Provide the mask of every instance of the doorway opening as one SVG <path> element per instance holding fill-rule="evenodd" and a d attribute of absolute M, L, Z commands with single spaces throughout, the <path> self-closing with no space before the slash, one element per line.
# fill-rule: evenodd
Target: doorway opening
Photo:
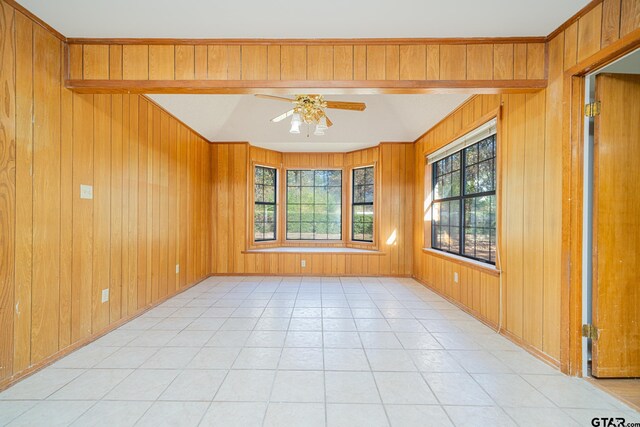
<path fill-rule="evenodd" d="M 640 48 L 585 77 L 584 156 L 583 197 L 582 316 L 583 322 L 582 355 L 582 375 L 593 380 L 595 384 L 635 407 L 640 409 L 640 336 L 638 332 L 639 314 L 635 308 L 640 302 L 640 291 L 637 286 L 637 257 L 640 252 L 640 238 L 635 237 L 640 229 L 640 220 L 628 208 L 640 204 L 640 196 L 636 190 L 639 176 L 637 168 L 624 166 L 640 160 L 640 126 L 637 119 L 640 115 L 637 97 L 640 93 Z"/>

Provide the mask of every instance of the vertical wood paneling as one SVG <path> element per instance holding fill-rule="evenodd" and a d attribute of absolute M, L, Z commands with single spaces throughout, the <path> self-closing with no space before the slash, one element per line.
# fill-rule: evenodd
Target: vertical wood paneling
<path fill-rule="evenodd" d="M 110 279 L 109 288 L 110 292 L 109 305 L 109 323 L 121 318 L 122 308 L 122 280 L 123 276 L 122 267 L 123 263 L 122 254 L 123 238 L 122 240 L 123 185 L 123 95 L 112 95 L 111 100 L 111 147 L 110 190 L 111 194 L 110 205 Z"/>
<path fill-rule="evenodd" d="M 175 80 L 192 80 L 195 76 L 195 50 L 194 46 L 184 45 L 175 45 Z"/>
<path fill-rule="evenodd" d="M 367 47 L 363 45 L 354 45 L 353 48 L 353 79 L 358 81 L 367 80 Z"/>
<path fill-rule="evenodd" d="M 427 80 L 440 80 L 440 47 L 437 45 L 427 45 Z"/>
<path fill-rule="evenodd" d="M 208 46 L 207 55 L 207 78 L 215 80 L 227 80 L 228 64 L 228 49 L 226 45 L 212 45 Z"/>
<path fill-rule="evenodd" d="M 439 80 L 466 80 L 466 45 L 442 45 L 440 48 L 439 64 L 440 62 Z"/>
<path fill-rule="evenodd" d="M 80 185 L 93 185 L 93 95 L 86 95 L 74 94 L 73 105 L 73 200 L 73 218 L 77 219 L 73 221 L 72 302 L 72 341 L 76 341 L 91 335 L 91 308 L 92 304 L 91 293 L 92 280 L 93 226 L 93 203 L 89 200 L 80 198 Z"/>
<path fill-rule="evenodd" d="M 34 26 L 34 73 L 33 82 L 34 104 L 34 121 L 39 126 L 34 126 L 33 141 L 33 210 L 33 278 L 31 299 L 32 309 L 32 327 L 31 359 L 32 363 L 43 359 L 50 354 L 58 350 L 59 302 L 59 284 L 60 260 L 58 252 L 60 245 L 60 128 L 61 46 L 60 41 L 41 27 Z"/>
<path fill-rule="evenodd" d="M 466 78 L 470 80 L 490 80 L 493 78 L 494 56 L 494 52 L 493 45 L 486 44 L 467 45 L 467 67 Z"/>
<path fill-rule="evenodd" d="M 235 45 L 227 46 L 228 53 L 228 57 L 227 80 L 241 80 L 241 46 Z"/>
<path fill-rule="evenodd" d="M 522 44 L 518 44 L 514 46 L 514 79 L 526 79 L 527 71 L 527 46 Z"/>
<path fill-rule="evenodd" d="M 85 79 L 109 79 L 109 45 L 84 45 L 83 50 L 83 75 Z"/>
<path fill-rule="evenodd" d="M 549 63 L 548 74 L 549 82 L 546 93 L 545 149 L 544 188 L 544 232 L 543 263 L 544 267 L 543 312 L 543 340 L 542 347 L 543 351 L 558 360 L 560 353 L 560 303 L 561 296 L 559 286 L 561 266 L 562 234 L 561 222 L 562 218 L 562 188 L 557 183 L 562 181 L 562 118 L 564 35 L 560 34 L 550 41 L 548 49 Z"/>
<path fill-rule="evenodd" d="M 353 46 L 345 45 L 334 46 L 334 79 L 339 80 L 354 80 L 353 70 L 354 65 L 353 58 Z"/>
<path fill-rule="evenodd" d="M 397 45 L 387 45 L 385 48 L 386 57 L 385 55 L 385 74 L 386 80 L 400 80 L 400 47 Z M 426 62 L 424 64 L 426 67 Z"/>
<path fill-rule="evenodd" d="M 602 4 L 599 4 L 578 20 L 578 41 L 577 60 L 581 61 L 585 59 L 596 52 L 600 49 L 601 35 L 602 11 Z"/>
<path fill-rule="evenodd" d="M 307 51 L 307 80 L 333 80 L 334 78 L 333 72 L 334 66 L 333 62 L 334 58 L 333 46 L 322 46 L 308 46 Z"/>
<path fill-rule="evenodd" d="M 277 45 L 269 45 L 267 49 L 267 76 L 268 80 L 280 80 L 281 70 L 281 47 Z"/>
<path fill-rule="evenodd" d="M 173 80 L 175 76 L 174 72 L 175 68 L 175 49 L 173 45 L 149 45 L 149 80 Z"/>
<path fill-rule="evenodd" d="M 242 80 L 267 80 L 268 74 L 268 46 L 242 46 Z"/>
<path fill-rule="evenodd" d="M 15 237 L 16 217 L 16 186 L 16 80 L 15 70 L 16 34 L 15 14 L 13 9 L 0 2 L 0 60 L 2 64 L 0 68 L 0 87 L 2 91 L 2 99 L 0 110 L 0 213 L 0 242 L 3 258 L 0 262 L 0 379 L 10 375 L 13 368 L 13 357 L 14 315 L 13 311 L 15 270 L 14 260 L 16 245 Z"/>
<path fill-rule="evenodd" d="M 385 80 L 385 68 L 386 70 L 385 59 L 386 55 L 384 46 L 378 45 L 368 45 L 366 48 L 366 80 Z"/>
<path fill-rule="evenodd" d="M 110 248 L 111 226 L 110 210 L 111 192 L 111 129 L 110 125 L 111 109 L 111 97 L 107 95 L 94 95 L 94 149 L 93 192 L 93 251 L 92 255 L 93 265 L 92 296 L 92 331 L 102 330 L 109 322 L 109 301 L 102 303 L 102 293 L 105 289 L 108 293 L 110 282 Z"/>
<path fill-rule="evenodd" d="M 525 158 L 523 184 L 525 189 L 523 206 L 524 218 L 524 239 L 523 256 L 526 261 L 523 266 L 524 287 L 523 322 L 523 338 L 537 348 L 542 348 L 543 330 L 543 319 L 544 264 L 543 260 L 544 240 L 544 199 L 545 141 L 544 137 L 545 121 L 545 91 L 527 95 L 525 108 L 526 118 L 524 157 Z"/>
<path fill-rule="evenodd" d="M 405 46 L 401 46 L 399 50 L 399 76 L 400 80 L 424 80 L 426 77 L 426 67 L 427 63 L 426 58 L 426 45 L 407 45 Z"/>
<path fill-rule="evenodd" d="M 194 47 L 194 78 L 197 80 L 203 80 L 207 79 L 208 67 L 208 47 L 203 45 L 198 45 Z"/>
<path fill-rule="evenodd" d="M 149 46 L 145 45 L 123 45 L 123 80 L 149 80 Z"/>
<path fill-rule="evenodd" d="M 59 314 L 60 318 L 59 335 L 59 348 L 64 348 L 71 344 L 71 321 L 73 272 L 72 268 L 73 256 L 73 199 L 74 195 L 73 178 L 73 92 L 62 87 L 61 92 L 61 138 L 60 183 L 61 189 L 60 197 L 61 219 L 60 228 L 60 293 Z M 61 81 L 63 81 L 65 70 L 61 67 Z M 61 64 L 64 60 L 64 48 L 61 52 Z"/>
<path fill-rule="evenodd" d="M 289 45 L 285 45 L 281 47 L 281 54 L 280 65 L 281 71 L 280 78 L 283 80 L 307 80 L 307 46 Z"/>
<path fill-rule="evenodd" d="M 545 45 L 542 43 L 527 44 L 527 68 L 526 79 L 544 79 L 545 60 L 544 53 Z"/>
<path fill-rule="evenodd" d="M 150 272 L 147 254 L 162 248 L 161 294 L 173 293 L 177 287 L 166 279 L 175 272 L 173 259 L 179 258 L 177 241 L 186 233 L 172 219 L 183 201 L 179 196 L 177 171 L 178 121 L 164 112 L 161 120 L 152 112 L 160 110 L 138 95 L 78 95 L 63 87 L 65 54 L 62 42 L 44 28 L 0 1 L 0 84 L 3 88 L 3 106 L 0 110 L 0 194 L 3 261 L 0 265 L 0 382 L 17 375 L 46 359 L 101 332 L 112 323 L 137 314 L 138 308 L 153 302 L 150 291 L 158 286 L 147 281 Z M 75 60 L 75 72 L 102 79 L 148 78 L 148 63 L 140 60 L 138 69 L 123 58 L 137 50 L 147 51 L 147 47 L 108 45 L 89 47 L 86 51 L 80 46 L 80 60 Z M 210 238 L 208 218 L 209 144 L 191 132 L 191 144 L 182 144 L 198 161 L 198 197 L 192 200 L 200 221 L 191 232 L 201 248 L 207 247 Z M 151 240 L 151 227 L 146 227 L 149 216 L 163 220 L 159 239 Z M 93 186 L 93 199 L 80 199 L 80 185 Z M 162 204 L 154 207 L 146 198 L 159 190 Z M 199 261 L 196 279 L 208 273 L 206 262 Z M 148 174 L 160 164 L 160 179 Z M 109 301 L 102 303 L 102 290 L 109 290 Z M 159 145 L 153 133 L 158 129 L 162 131 Z M 198 255 L 203 261 L 208 254 L 201 250 Z M 143 269 L 138 269 L 139 260 L 144 260 Z"/>
<path fill-rule="evenodd" d="M 494 56 L 493 69 L 493 79 L 498 80 L 511 80 L 514 76 L 514 50 L 513 44 L 496 44 L 492 46 L 494 51 L 493 58 Z"/>
<path fill-rule="evenodd" d="M 621 0 L 620 25 L 620 37 L 624 36 L 628 34 L 632 31 L 640 27 L 640 3 L 636 0 Z"/>
<path fill-rule="evenodd" d="M 578 45 L 577 47 L 578 33 L 578 22 L 575 22 L 567 28 L 564 32 L 564 70 L 565 70 L 575 65 L 577 61 L 577 53 Z"/>
<path fill-rule="evenodd" d="M 602 23 L 601 46 L 603 48 L 609 45 L 620 38 L 620 34 L 621 0 L 604 0 L 602 4 Z"/>
<path fill-rule="evenodd" d="M 109 45 L 109 80 L 122 80 L 122 45 Z"/>
<path fill-rule="evenodd" d="M 400 209 L 413 195 L 413 149 L 411 144 L 388 144 L 352 153 L 280 153 L 242 144 L 215 143 L 212 147 L 212 185 L 211 200 L 214 205 L 212 209 L 212 230 L 210 262 L 212 271 L 219 274 L 233 273 L 329 275 L 343 274 L 354 275 L 410 275 L 412 271 L 411 236 L 410 238 L 413 211 Z M 349 178 L 349 167 L 375 164 L 386 172 L 381 175 L 381 214 L 376 220 L 380 222 L 380 247 L 385 252 L 384 256 L 373 255 L 365 256 L 321 254 L 243 254 L 247 241 L 247 222 L 252 218 L 247 213 L 248 166 L 257 161 L 273 164 L 283 164 L 283 168 L 303 168 L 344 167 L 345 181 Z M 396 230 L 396 240 L 387 246 L 384 241 Z M 305 259 L 307 264 L 303 270 L 300 266 L 300 259 Z M 228 206 L 230 209 L 218 209 L 217 206 Z M 286 205 L 282 203 L 280 208 L 283 213 Z M 345 233 L 350 232 L 345 226 Z"/>
<path fill-rule="evenodd" d="M 32 21 L 19 13 L 15 13 L 16 51 L 22 52 L 22 56 L 17 54 L 15 64 L 15 115 L 16 159 L 15 182 L 16 186 L 15 247 L 15 303 L 7 306 L 16 306 L 13 331 L 14 335 L 13 364 L 13 371 L 22 371 L 30 365 L 31 338 L 31 300 L 33 237 L 33 180 L 32 176 L 33 158 L 33 129 L 32 122 L 33 100 L 33 36 Z M 2 115 L 2 127 L 3 131 L 0 135 L 3 145 L 6 138 L 10 137 L 11 123 L 3 124 L 6 116 Z M 4 319 L 2 319 L 2 336 L 6 340 L 11 338 L 11 329 L 4 329 Z M 12 59 L 8 54 L 12 52 L 3 48 L 3 64 L 11 63 Z M 3 13 L 3 28 L 9 30 L 6 26 L 6 9 Z M 3 42 L 9 42 L 12 38 L 3 34 Z M 0 340 L 0 345 L 8 349 L 10 345 Z M 3 243 L 3 247 L 10 247 L 10 243 Z M 9 376 L 10 370 L 0 377 Z M 2 74 L 2 82 L 8 78 Z M 3 205 L 2 210 L 10 211 Z M 0 2 L 0 8 L 5 6 Z M 2 235 L 8 235 L 3 230 Z M 10 69 L 3 67 L 3 71 Z M 6 360 L 3 356 L 2 363 Z"/>
<path fill-rule="evenodd" d="M 69 55 L 69 78 L 74 79 L 83 79 L 83 45 L 77 44 L 68 45 Z M 31 21 L 25 17 L 24 19 Z"/>

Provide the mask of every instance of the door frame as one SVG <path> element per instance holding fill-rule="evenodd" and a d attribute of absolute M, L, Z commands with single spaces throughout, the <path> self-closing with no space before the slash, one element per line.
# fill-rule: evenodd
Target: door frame
<path fill-rule="evenodd" d="M 584 118 L 583 112 L 585 97 L 585 79 L 588 74 L 615 61 L 640 47 L 640 29 L 637 29 L 566 70 L 563 77 L 562 161 L 563 166 L 562 187 L 562 251 L 561 274 L 561 343 L 560 366 L 563 373 L 573 376 L 581 376 L 583 365 L 583 344 L 582 335 L 583 305 L 583 232 L 584 206 L 584 163 L 585 159 Z"/>

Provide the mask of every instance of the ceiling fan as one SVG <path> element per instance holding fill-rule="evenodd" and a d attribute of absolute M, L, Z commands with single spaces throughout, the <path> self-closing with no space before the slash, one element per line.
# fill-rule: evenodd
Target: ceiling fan
<path fill-rule="evenodd" d="M 325 100 L 323 96 L 314 94 L 308 95 L 296 95 L 294 99 L 287 98 L 269 95 L 256 94 L 256 97 L 281 101 L 292 103 L 294 108 L 272 119 L 271 122 L 279 122 L 292 115 L 290 134 L 300 134 L 300 125 L 304 123 L 315 126 L 314 135 L 324 135 L 324 131 L 333 124 L 326 114 L 325 109 L 329 108 L 356 111 L 364 111 L 366 107 L 366 103 L 356 102 L 332 101 Z"/>

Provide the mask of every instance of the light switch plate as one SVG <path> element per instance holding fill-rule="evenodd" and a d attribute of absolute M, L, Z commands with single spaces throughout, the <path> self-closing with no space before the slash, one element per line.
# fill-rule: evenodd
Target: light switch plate
<path fill-rule="evenodd" d="M 180 271 L 180 266 L 181 265 L 177 264 L 176 265 L 175 271 L 177 275 Z"/>
<path fill-rule="evenodd" d="M 80 187 L 80 198 L 83 199 L 93 199 L 93 187 L 90 185 L 85 185 L 81 184 Z"/>
<path fill-rule="evenodd" d="M 454 282 L 457 283 L 458 283 L 458 273 L 456 272 L 454 272 Z"/>
<path fill-rule="evenodd" d="M 108 301 L 109 299 L 109 289 L 103 289 L 102 292 L 102 303 L 104 303 Z"/>
<path fill-rule="evenodd" d="M 301 260 L 301 267 L 304 268 L 306 267 L 306 260 Z"/>

